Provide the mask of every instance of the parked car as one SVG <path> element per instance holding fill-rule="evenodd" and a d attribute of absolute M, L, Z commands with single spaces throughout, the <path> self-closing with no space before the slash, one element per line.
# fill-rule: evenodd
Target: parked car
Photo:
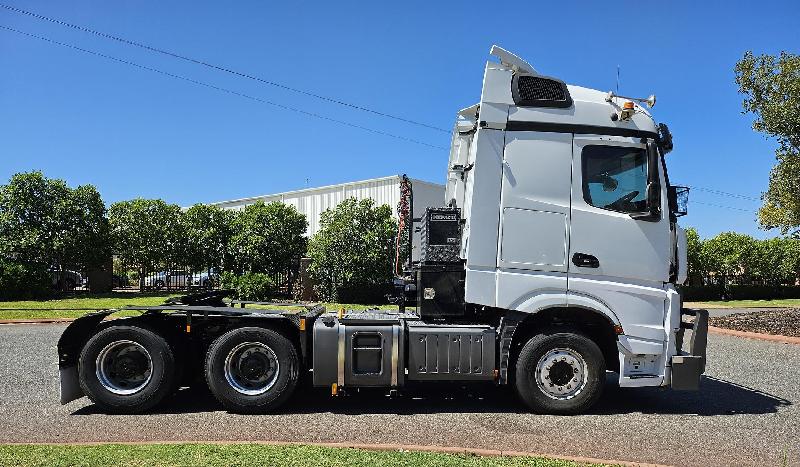
<path fill-rule="evenodd" d="M 84 285 L 85 280 L 79 272 L 68 270 L 61 270 L 51 269 L 52 285 L 54 289 L 61 290 L 73 290 L 77 287 Z"/>
<path fill-rule="evenodd" d="M 191 286 L 204 288 L 209 289 L 213 288 L 215 285 L 219 283 L 219 275 L 215 269 L 211 269 L 211 270 L 199 273 L 193 274 L 190 284 Z"/>
<path fill-rule="evenodd" d="M 161 271 L 146 276 L 144 280 L 144 286 L 158 290 L 166 287 L 169 288 L 184 288 L 188 286 L 192 279 L 186 271 Z"/>

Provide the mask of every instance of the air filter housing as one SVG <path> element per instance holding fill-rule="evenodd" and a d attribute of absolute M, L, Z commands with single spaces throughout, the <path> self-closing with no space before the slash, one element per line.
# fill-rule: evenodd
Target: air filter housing
<path fill-rule="evenodd" d="M 459 208 L 443 207 L 427 207 L 421 222 L 420 230 L 421 236 L 421 246 L 420 261 L 427 264 L 460 263 L 461 231 L 461 217 Z"/>

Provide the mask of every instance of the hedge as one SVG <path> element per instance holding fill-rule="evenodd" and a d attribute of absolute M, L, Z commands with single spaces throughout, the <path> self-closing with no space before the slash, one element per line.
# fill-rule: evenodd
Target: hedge
<path fill-rule="evenodd" d="M 708 285 L 704 286 L 681 286 L 680 290 L 685 301 L 741 300 L 758 300 L 781 299 L 789 299 L 800 298 L 800 286 L 770 285 L 729 285 L 723 288 L 721 285 Z"/>

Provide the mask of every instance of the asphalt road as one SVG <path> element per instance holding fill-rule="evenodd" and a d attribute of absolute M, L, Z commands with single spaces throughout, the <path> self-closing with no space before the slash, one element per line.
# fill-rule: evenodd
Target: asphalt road
<path fill-rule="evenodd" d="M 98 413 L 86 398 L 59 406 L 55 343 L 65 325 L 9 325 L 0 327 L 0 442 L 160 441 L 241 440 L 374 443 L 398 443 L 528 451 L 543 454 L 581 456 L 678 465 L 781 465 L 786 455 L 788 465 L 800 465 L 800 347 L 717 335 L 709 336 L 709 364 L 700 392 L 682 393 L 652 388 L 620 389 L 609 379 L 603 399 L 590 414 L 570 417 L 544 416 L 525 413 L 511 394 L 489 387 L 467 388 L 442 386 L 416 395 L 391 400 L 378 392 L 333 399 L 324 391 L 302 390 L 279 415 L 243 416 L 225 413 L 205 390 L 183 390 L 157 413 L 134 416 L 111 416 Z"/>

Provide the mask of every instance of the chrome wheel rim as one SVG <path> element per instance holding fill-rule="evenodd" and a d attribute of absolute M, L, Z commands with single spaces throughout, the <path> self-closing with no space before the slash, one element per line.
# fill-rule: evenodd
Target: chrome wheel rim
<path fill-rule="evenodd" d="M 278 378 L 280 367 L 276 354 L 271 348 L 260 342 L 244 342 L 234 347 L 227 355 L 224 366 L 224 374 L 228 383 L 233 389 L 242 394 L 251 396 L 263 394 L 273 387 Z"/>
<path fill-rule="evenodd" d="M 539 389 L 550 398 L 558 400 L 567 400 L 575 397 L 585 388 L 588 377 L 588 368 L 585 361 L 579 353 L 571 349 L 565 348 L 557 348 L 549 351 L 540 358 L 536 366 L 535 377 Z"/>
<path fill-rule="evenodd" d="M 148 351 L 139 343 L 129 340 L 119 340 L 107 344 L 99 353 L 96 360 L 96 375 L 100 383 L 107 391 L 119 395 L 130 395 L 139 392 L 149 383 L 152 377 L 153 361 Z"/>

